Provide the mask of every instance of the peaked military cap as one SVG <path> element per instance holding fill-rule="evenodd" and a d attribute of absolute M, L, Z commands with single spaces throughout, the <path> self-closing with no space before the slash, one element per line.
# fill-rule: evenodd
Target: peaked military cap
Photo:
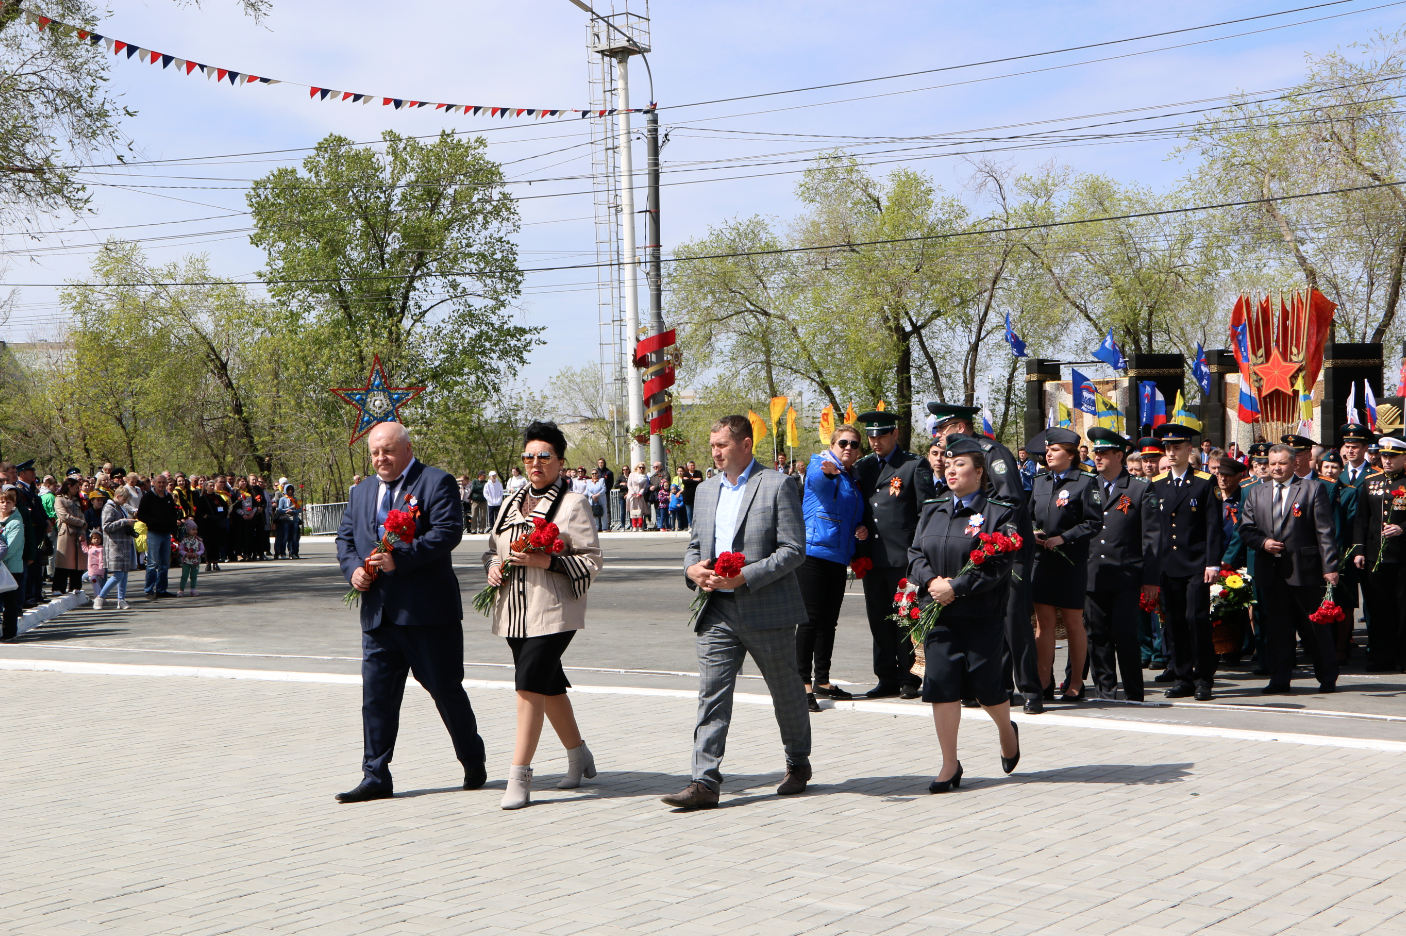
<path fill-rule="evenodd" d="M 1406 452 L 1406 441 L 1393 436 L 1380 436 L 1377 441 L 1377 446 L 1382 453 L 1399 454 Z"/>
<path fill-rule="evenodd" d="M 1237 476 L 1248 470 L 1248 466 L 1241 462 L 1228 456 L 1223 455 L 1218 459 L 1217 468 L 1217 473 L 1221 475 L 1230 476 Z"/>
<path fill-rule="evenodd" d="M 944 452 L 944 457 L 950 458 L 962 455 L 982 454 L 982 448 L 975 438 L 962 434 L 957 434 L 949 437 L 947 446 Z"/>
<path fill-rule="evenodd" d="M 1267 460 L 1268 456 L 1268 452 L 1271 444 L 1267 442 L 1256 442 L 1249 447 L 1248 452 L 1253 460 Z"/>
<path fill-rule="evenodd" d="M 1057 427 L 1050 427 L 1045 430 L 1044 434 L 1046 446 L 1053 444 L 1065 444 L 1078 446 L 1081 440 L 1079 434 L 1067 428 Z"/>
<path fill-rule="evenodd" d="M 29 459 L 14 466 L 18 472 L 35 470 L 35 459 Z"/>
<path fill-rule="evenodd" d="M 1048 430 L 1043 430 L 1027 440 L 1024 447 L 1029 455 L 1036 458 L 1043 457 L 1047 450 L 1047 434 Z"/>
<path fill-rule="evenodd" d="M 1315 441 L 1305 436 L 1294 434 L 1286 434 L 1281 436 L 1281 443 L 1293 447 L 1296 452 L 1305 452 L 1311 450 L 1316 443 Z"/>
<path fill-rule="evenodd" d="M 856 420 L 864 425 L 868 432 L 878 434 L 894 430 L 897 426 L 897 416 L 895 412 L 872 410 L 859 415 Z"/>
<path fill-rule="evenodd" d="M 970 422 L 974 420 L 978 412 L 978 408 L 974 406 L 969 406 L 939 402 L 930 402 L 926 404 L 927 411 L 938 419 L 936 425 L 940 426 L 946 422 L 956 419 L 963 419 Z"/>
<path fill-rule="evenodd" d="M 1164 443 L 1193 441 L 1195 437 L 1201 435 L 1200 431 L 1178 423 L 1168 422 L 1153 428 L 1153 435 Z"/>
<path fill-rule="evenodd" d="M 1348 441 L 1367 443 L 1372 441 L 1373 437 L 1367 426 L 1358 422 L 1350 421 L 1339 428 L 1339 443 Z"/>
<path fill-rule="evenodd" d="M 1144 455 L 1159 455 L 1164 453 L 1164 447 L 1161 440 L 1154 437 L 1147 436 L 1138 440 L 1137 445 L 1139 452 Z"/>
<path fill-rule="evenodd" d="M 1321 463 L 1325 463 L 1336 464 L 1340 466 L 1344 463 L 1337 450 L 1333 449 L 1328 449 L 1321 458 Z"/>
<path fill-rule="evenodd" d="M 1091 427 L 1087 433 L 1091 449 L 1096 451 L 1103 450 L 1118 449 L 1126 452 L 1130 446 L 1130 441 L 1114 431 L 1105 427 Z"/>

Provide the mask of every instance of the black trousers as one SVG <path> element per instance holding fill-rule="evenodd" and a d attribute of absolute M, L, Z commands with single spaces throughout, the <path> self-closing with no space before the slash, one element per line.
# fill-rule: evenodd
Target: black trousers
<path fill-rule="evenodd" d="M 457 759 L 466 767 L 484 763 L 485 751 L 463 683 L 462 627 L 456 622 L 446 626 L 406 626 L 384 625 L 363 633 L 363 707 L 364 750 L 363 769 L 365 778 L 383 784 L 391 784 L 390 764 L 398 732 L 400 711 L 407 675 L 412 672 L 416 680 L 429 692 L 451 737 Z"/>
<path fill-rule="evenodd" d="M 1209 585 L 1198 575 L 1187 577 L 1163 576 L 1161 584 L 1165 614 L 1162 620 L 1165 650 L 1168 660 L 1168 669 L 1178 683 L 1195 683 L 1209 686 L 1213 683 L 1217 661 L 1209 616 Z"/>
<path fill-rule="evenodd" d="M 797 627 L 796 637 L 798 671 L 807 685 L 830 684 L 830 669 L 839 615 L 843 601 L 848 575 L 848 567 L 843 564 L 809 555 L 797 573 L 808 620 Z M 812 664 L 815 678 L 812 683 Z"/>
<path fill-rule="evenodd" d="M 1364 572 L 1364 592 L 1366 600 L 1370 666 L 1374 670 L 1406 670 L 1406 568 L 1397 563 L 1385 563 L 1374 573 Z M 1375 557 L 1368 556 L 1368 568 L 1375 561 Z"/>
<path fill-rule="evenodd" d="M 1027 698 L 1039 698 L 1042 693 L 1042 680 L 1039 672 L 1032 619 L 1033 608 L 1030 589 L 1033 571 L 1034 551 L 1032 536 L 1026 533 L 1026 544 L 1017 557 L 1015 569 L 1021 577 L 1018 582 L 1013 576 L 1007 587 L 1005 625 L 1005 638 L 1002 664 L 1008 690 L 1015 686 Z"/>
<path fill-rule="evenodd" d="M 1122 672 L 1125 698 L 1135 701 L 1144 701 L 1144 691 L 1139 634 L 1140 611 L 1138 601 L 1141 585 L 1134 583 L 1117 588 L 1086 592 L 1085 621 L 1089 644 L 1089 658 L 1094 686 L 1102 698 L 1114 698 L 1118 679 L 1118 669 Z"/>
<path fill-rule="evenodd" d="M 873 644 L 873 670 L 880 686 L 891 688 L 907 685 L 916 688 L 921 682 L 911 671 L 914 661 L 914 650 L 911 642 L 890 617 L 894 614 L 893 597 L 898 589 L 898 581 L 906 575 L 906 569 L 902 567 L 875 567 L 863 579 L 867 615 Z"/>
<path fill-rule="evenodd" d="M 1286 583 L 1283 576 L 1276 574 L 1276 563 L 1257 556 L 1256 569 L 1263 587 L 1260 596 L 1261 623 L 1264 630 L 1266 651 L 1264 662 L 1269 673 L 1271 685 L 1286 687 L 1290 685 L 1295 659 L 1296 635 L 1302 635 L 1319 683 L 1324 686 L 1335 686 L 1338 674 L 1338 665 L 1333 640 L 1332 625 L 1312 623 L 1307 616 L 1317 608 L 1323 595 L 1323 588 L 1316 586 L 1292 586 Z"/>

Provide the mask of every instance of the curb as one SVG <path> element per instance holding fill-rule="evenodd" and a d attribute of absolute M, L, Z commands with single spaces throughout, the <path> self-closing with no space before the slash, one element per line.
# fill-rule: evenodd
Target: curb
<path fill-rule="evenodd" d="M 91 603 L 88 595 L 82 591 L 77 591 L 52 599 L 47 602 L 25 612 L 20 618 L 17 625 L 17 635 L 22 635 L 74 608 Z"/>

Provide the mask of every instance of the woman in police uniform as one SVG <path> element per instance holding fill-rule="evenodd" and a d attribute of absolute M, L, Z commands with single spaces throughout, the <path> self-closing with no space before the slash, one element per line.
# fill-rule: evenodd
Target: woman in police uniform
<path fill-rule="evenodd" d="M 977 698 L 999 728 L 1002 770 L 1009 775 L 1019 761 L 1019 738 L 1012 720 L 1001 668 L 1005 596 L 1016 552 L 1002 553 L 963 573 L 972 551 L 981 548 L 980 532 L 1017 535 L 1016 506 L 1010 502 L 988 498 L 985 459 L 976 439 L 957 437 L 944 453 L 944 474 L 948 491 L 925 504 L 909 553 L 908 579 L 918 587 L 920 608 L 937 601 L 944 609 L 925 641 L 926 669 L 921 698 L 931 704 L 943 760 L 939 775 L 929 786 L 930 793 L 943 793 L 959 787 L 963 773 L 956 747 L 963 698 Z"/>
<path fill-rule="evenodd" d="M 1102 497 L 1092 475 L 1084 471 L 1079 462 L 1079 435 L 1068 429 L 1050 428 L 1046 430 L 1046 472 L 1035 477 L 1030 497 L 1036 551 L 1031 587 L 1036 621 L 1036 646 L 1038 670 L 1047 699 L 1053 697 L 1053 666 L 1055 646 L 1056 608 L 1061 611 L 1068 635 L 1069 655 L 1069 676 L 1063 690 L 1062 701 L 1080 701 L 1084 698 L 1083 679 L 1087 657 L 1087 637 L 1083 621 L 1089 542 L 1103 527 Z"/>

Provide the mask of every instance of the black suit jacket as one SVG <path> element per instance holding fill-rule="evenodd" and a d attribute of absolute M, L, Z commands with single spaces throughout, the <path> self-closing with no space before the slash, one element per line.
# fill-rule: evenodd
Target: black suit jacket
<path fill-rule="evenodd" d="M 408 510 L 407 498 L 413 498 L 418 507 L 416 535 L 411 544 L 399 543 L 392 549 L 396 570 L 382 573 L 360 599 L 361 628 L 367 632 L 381 625 L 459 625 L 463 617 L 460 586 L 452 565 L 452 552 L 463 536 L 463 509 L 456 480 L 444 470 L 426 466 L 417 460 L 408 468 L 399 501 L 392 509 Z M 354 487 L 336 538 L 338 560 L 347 582 L 377 544 L 376 515 L 381 486 L 373 476 Z"/>
<path fill-rule="evenodd" d="M 1280 522 L 1274 520 L 1274 498 L 1277 484 L 1271 479 L 1246 489 L 1242 498 L 1240 535 L 1249 548 L 1256 550 L 1256 571 L 1261 578 L 1272 571 L 1287 584 L 1293 586 L 1322 586 L 1324 574 L 1338 571 L 1338 554 L 1335 539 L 1333 510 L 1326 485 L 1316 478 L 1304 479 L 1294 477 L 1288 484 L 1287 495 L 1289 506 Z M 1269 538 L 1285 542 L 1285 549 L 1277 557 L 1263 548 Z"/>
<path fill-rule="evenodd" d="M 1365 556 L 1365 571 L 1370 572 L 1380 559 L 1381 565 L 1397 565 L 1406 560 L 1406 535 L 1383 539 L 1381 535 L 1382 527 L 1388 523 L 1400 524 L 1406 521 L 1406 510 L 1396 506 L 1399 499 L 1393 492 L 1399 490 L 1406 492 L 1406 474 L 1392 475 L 1377 471 L 1363 483 L 1358 510 L 1355 518 L 1353 542 L 1356 548 L 1354 554 Z M 1406 499 L 1405 492 L 1400 499 Z"/>
<path fill-rule="evenodd" d="M 870 531 L 866 550 L 876 567 L 893 568 L 906 568 L 908 564 L 908 551 L 913 542 L 921 506 L 936 495 L 930 472 L 925 475 L 918 470 L 922 458 L 897 448 L 885 461 L 870 453 L 855 465 L 856 483 L 867 505 L 866 523 Z"/>
<path fill-rule="evenodd" d="M 1150 483 L 1142 478 L 1134 478 L 1125 470 L 1114 482 L 1111 495 L 1103 496 L 1103 527 L 1090 543 L 1087 586 L 1088 591 L 1104 591 L 1159 584 L 1161 575 L 1162 527 L 1158 498 Z M 1093 482 L 1103 491 L 1103 478 L 1096 475 Z"/>
<path fill-rule="evenodd" d="M 1186 483 L 1177 487 L 1168 472 L 1157 475 L 1150 484 L 1159 501 L 1162 524 L 1161 548 L 1162 575 L 1177 578 L 1200 577 L 1206 568 L 1220 566 L 1224 544 L 1219 501 L 1216 495 L 1216 483 L 1209 473 L 1188 469 Z"/>

